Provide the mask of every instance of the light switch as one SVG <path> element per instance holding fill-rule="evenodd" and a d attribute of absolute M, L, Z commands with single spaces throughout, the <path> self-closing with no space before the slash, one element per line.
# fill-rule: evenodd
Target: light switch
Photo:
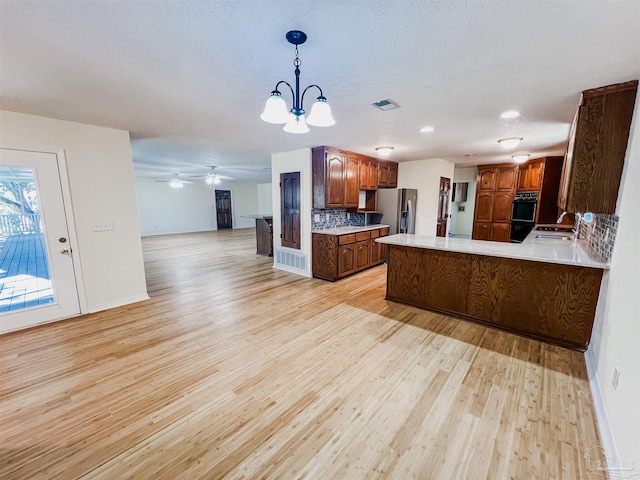
<path fill-rule="evenodd" d="M 114 226 L 113 222 L 104 222 L 102 223 L 98 223 L 94 224 L 93 232 L 109 231 L 113 231 L 114 230 Z"/>

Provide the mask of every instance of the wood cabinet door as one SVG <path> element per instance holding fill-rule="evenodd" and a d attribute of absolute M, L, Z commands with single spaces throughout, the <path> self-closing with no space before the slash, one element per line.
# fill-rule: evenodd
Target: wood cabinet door
<path fill-rule="evenodd" d="M 370 265 L 377 265 L 383 261 L 382 252 L 382 244 L 376 242 L 373 237 L 370 242 Z"/>
<path fill-rule="evenodd" d="M 379 163 L 378 166 L 378 187 L 387 187 L 389 182 L 389 165 L 384 163 Z"/>
<path fill-rule="evenodd" d="M 494 197 L 492 217 L 491 220 L 497 222 L 510 222 L 511 218 L 513 199 L 513 193 L 496 192 Z"/>
<path fill-rule="evenodd" d="M 496 190 L 510 190 L 510 191 L 515 189 L 518 171 L 517 165 L 512 167 L 499 167 L 498 172 L 498 176 Z"/>
<path fill-rule="evenodd" d="M 347 158 L 341 155 L 331 154 L 327 154 L 326 166 L 327 172 L 325 189 L 326 187 L 326 207 L 343 207 L 345 199 L 345 175 Z"/>
<path fill-rule="evenodd" d="M 355 244 L 349 244 L 345 245 L 339 246 L 338 253 L 338 277 L 342 277 L 348 275 L 356 271 L 355 254 Z"/>
<path fill-rule="evenodd" d="M 480 191 L 494 191 L 497 179 L 497 168 L 488 168 L 479 168 L 478 173 L 478 180 L 477 189 Z"/>
<path fill-rule="evenodd" d="M 485 222 L 475 222 L 473 228 L 472 239 L 479 240 L 489 240 L 491 233 L 491 223 Z"/>
<path fill-rule="evenodd" d="M 510 242 L 510 224 L 500 223 L 492 223 L 491 226 L 490 241 L 506 242 Z"/>
<path fill-rule="evenodd" d="M 355 245 L 356 270 L 360 270 L 369 267 L 370 251 L 370 240 L 364 240 L 366 241 L 357 242 Z"/>
<path fill-rule="evenodd" d="M 345 194 L 343 206 L 346 207 L 358 207 L 359 199 L 358 170 L 358 161 L 347 156 L 346 158 L 344 180 L 344 190 Z"/>
<path fill-rule="evenodd" d="M 478 192 L 476 199 L 476 202 L 474 214 L 474 220 L 482 222 L 483 221 L 490 222 L 492 219 L 492 214 L 494 203 L 494 192 Z"/>
<path fill-rule="evenodd" d="M 519 168 L 518 173 L 517 187 L 517 191 L 527 191 L 529 179 L 528 180 L 529 169 L 529 165 L 523 166 Z"/>
<path fill-rule="evenodd" d="M 392 163 L 388 165 L 389 174 L 388 180 L 388 184 L 387 186 L 391 188 L 397 188 L 398 178 L 398 164 L 396 163 Z"/>
<path fill-rule="evenodd" d="M 542 187 L 545 165 L 544 161 L 539 161 L 529 165 L 528 169 L 527 182 L 527 188 L 531 191 L 540 191 Z"/>
<path fill-rule="evenodd" d="M 368 163 L 365 159 L 361 159 L 358 164 L 359 168 L 359 173 L 358 177 L 359 181 L 359 190 L 368 190 L 370 182 L 370 171 L 368 167 Z"/>

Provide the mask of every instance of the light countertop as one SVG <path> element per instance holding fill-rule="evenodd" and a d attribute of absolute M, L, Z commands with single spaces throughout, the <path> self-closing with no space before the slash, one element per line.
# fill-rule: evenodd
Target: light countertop
<path fill-rule="evenodd" d="M 264 219 L 272 219 L 274 215 L 270 214 L 257 214 L 255 215 L 241 215 L 241 218 L 245 218 Z"/>
<path fill-rule="evenodd" d="M 561 264 L 606 269 L 610 268 L 608 264 L 592 259 L 580 245 L 578 240 L 542 239 L 535 239 L 535 233 L 542 233 L 532 231 L 523 243 L 510 243 L 463 239 L 451 237 L 435 237 L 405 234 L 393 235 L 376 239 L 377 242 L 388 244 L 448 251 L 470 254 L 482 255 Z"/>
<path fill-rule="evenodd" d="M 347 226 L 339 227 L 328 229 L 322 229 L 312 230 L 312 233 L 320 234 L 333 235 L 341 235 L 361 232 L 366 231 L 374 230 L 382 228 L 388 228 L 390 225 L 382 224 L 375 224 L 377 225 L 361 226 Z"/>

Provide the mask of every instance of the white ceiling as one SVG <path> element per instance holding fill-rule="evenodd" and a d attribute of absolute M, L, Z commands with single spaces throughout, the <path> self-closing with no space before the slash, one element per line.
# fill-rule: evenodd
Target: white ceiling
<path fill-rule="evenodd" d="M 373 155 L 375 146 L 394 145 L 393 159 L 400 161 L 440 158 L 459 164 L 506 161 L 512 153 L 524 152 L 536 155 L 562 154 L 581 90 L 640 78 L 640 1 L 406 0 L 330 0 L 86 1 L 0 1 L 0 105 L 3 109 L 122 129 L 131 131 L 134 162 L 137 176 L 207 173 L 206 165 L 219 165 L 221 173 L 242 180 L 269 181 L 270 154 L 324 144 Z M 293 48 L 283 37 L 291 28 L 305 31 L 310 38 L 301 48 L 301 86 L 318 83 L 332 106 L 337 125 L 327 128 L 314 128 L 306 135 L 293 135 L 258 119 L 266 99 L 278 80 L 293 82 Z M 525 137 L 515 152 L 505 152 L 495 140 L 510 136 Z M 402 105 L 399 110 L 382 112 L 369 104 L 388 97 Z M 512 108 L 523 113 L 518 120 L 500 120 L 499 113 Z M 436 127 L 433 133 L 421 134 L 418 130 L 425 125 Z"/>

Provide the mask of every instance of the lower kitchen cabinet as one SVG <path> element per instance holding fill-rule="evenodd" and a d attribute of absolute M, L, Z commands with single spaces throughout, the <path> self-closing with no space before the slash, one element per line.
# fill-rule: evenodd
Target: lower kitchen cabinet
<path fill-rule="evenodd" d="M 477 240 L 491 240 L 491 223 L 487 222 L 475 222 L 473 228 L 472 239 Z"/>
<path fill-rule="evenodd" d="M 389 231 L 387 227 L 340 235 L 317 233 L 312 233 L 312 272 L 314 277 L 334 281 L 364 269 L 383 263 L 386 259 L 386 246 L 375 242 L 376 238 L 388 235 Z"/>
<path fill-rule="evenodd" d="M 491 223 L 491 234 L 489 240 L 493 241 L 502 242 L 510 242 L 510 231 L 511 225 L 508 223 Z"/>

